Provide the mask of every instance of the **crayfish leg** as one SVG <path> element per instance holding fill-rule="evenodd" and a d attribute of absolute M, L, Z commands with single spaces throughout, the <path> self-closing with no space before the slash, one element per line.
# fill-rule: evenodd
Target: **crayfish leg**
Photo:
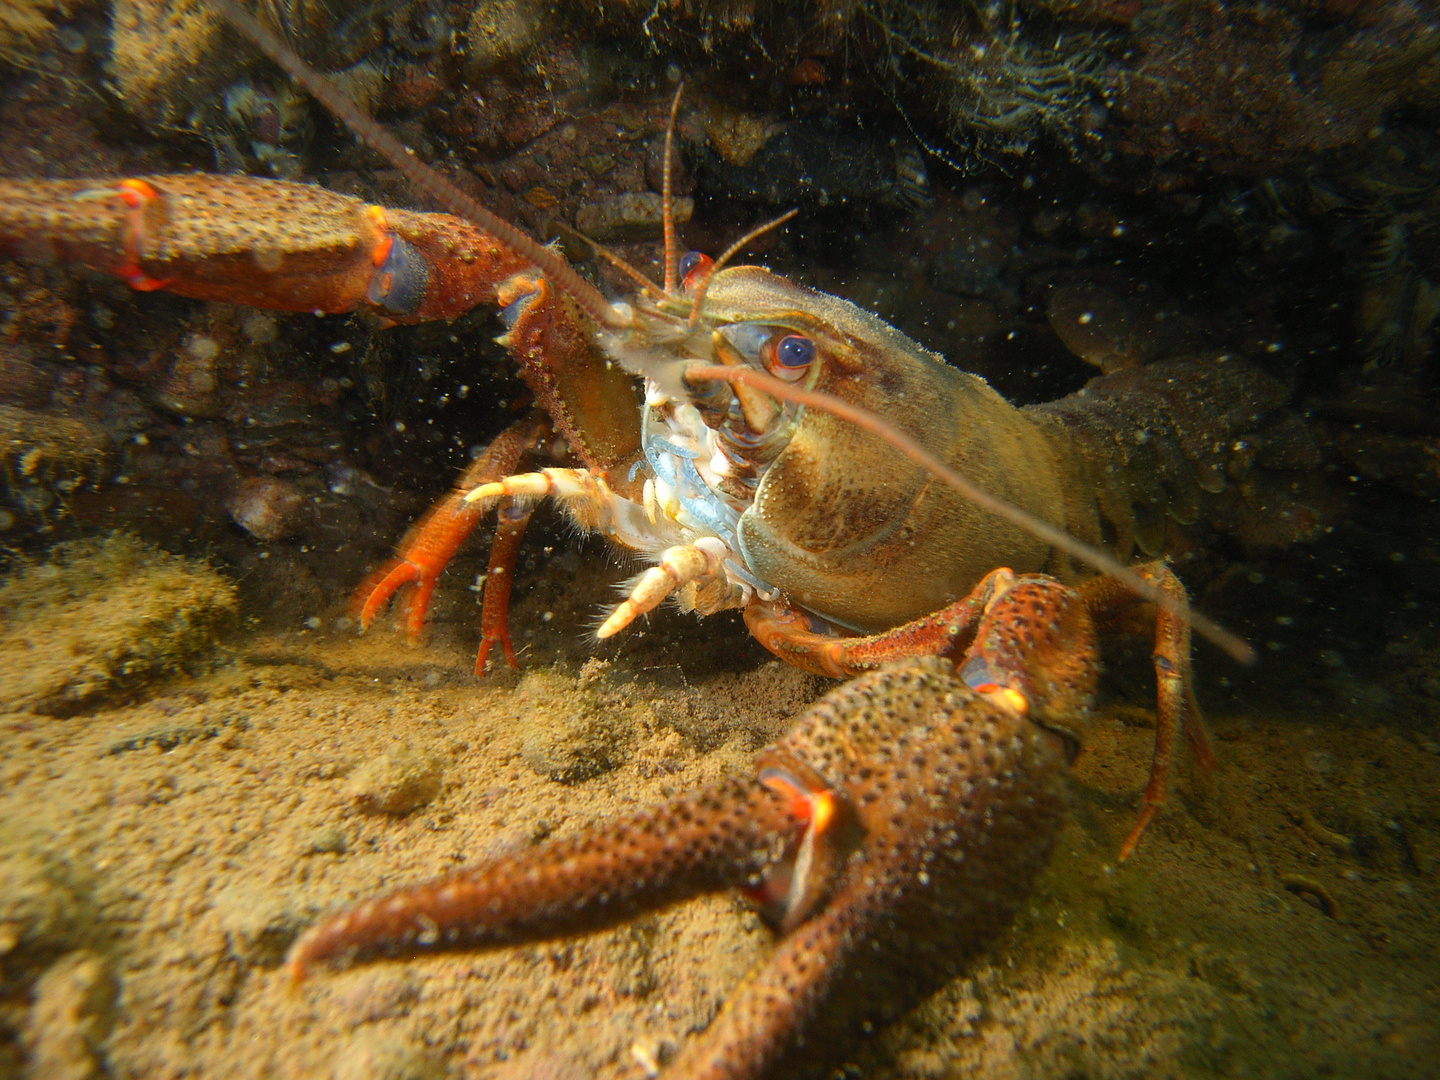
<path fill-rule="evenodd" d="M 1217 764 L 1212 744 L 1194 693 L 1191 659 L 1191 628 L 1184 616 L 1168 606 L 1156 606 L 1153 659 L 1157 682 L 1156 737 L 1149 779 L 1141 800 L 1139 817 L 1117 854 L 1122 861 L 1132 855 L 1164 802 L 1173 765 L 1176 732 L 1184 731 L 1196 768 L 1207 774 Z M 1141 601 L 1124 584 L 1112 578 L 1100 577 L 1085 582 L 1078 587 L 1096 621 L 1104 624 Z M 1162 560 L 1134 568 L 1139 575 L 1176 602 L 1181 612 L 1189 605 L 1184 585 Z"/>
<path fill-rule="evenodd" d="M 996 597 L 1015 580 L 1011 571 L 1002 568 L 989 574 L 966 597 L 938 611 L 880 634 L 850 637 L 817 618 L 777 600 L 754 600 L 743 610 L 746 625 L 758 642 L 786 663 L 812 673 L 834 678 L 847 678 L 873 670 L 891 661 L 920 656 L 943 656 L 957 659 L 974 638 L 976 626 Z"/>
<path fill-rule="evenodd" d="M 398 547 L 396 556 L 371 573 L 357 591 L 355 603 L 361 628 L 366 629 L 387 602 L 406 584 L 415 584 L 406 619 L 408 638 L 418 640 L 440 574 L 488 510 L 488 504 L 465 498 L 473 489 L 514 472 L 526 455 L 550 430 L 543 419 L 531 414 L 502 431 L 462 475 L 457 484 L 412 527 Z M 513 665 L 507 626 L 509 587 L 486 589 L 481 617 L 485 635 L 477 665 L 480 671 L 491 642 L 500 641 Z M 501 523 L 492 550 L 490 573 L 501 572 L 495 581 L 511 578 L 525 526 Z"/>
<path fill-rule="evenodd" d="M 477 653 L 474 672 L 477 677 L 485 674 L 489 653 L 496 643 L 500 644 L 507 664 L 512 669 L 519 668 L 508 626 L 508 610 L 515 569 L 526 529 L 533 514 L 533 506 L 507 499 L 499 508 L 495 535 L 492 546 L 483 593 L 481 621 L 482 637 Z"/>

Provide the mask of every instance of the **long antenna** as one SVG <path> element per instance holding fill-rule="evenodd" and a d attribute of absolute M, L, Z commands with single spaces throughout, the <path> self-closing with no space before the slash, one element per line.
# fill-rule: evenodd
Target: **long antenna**
<path fill-rule="evenodd" d="M 605 327 L 617 330 L 630 327 L 629 317 L 616 310 L 595 287 L 581 277 L 562 256 L 477 202 L 425 163 L 416 158 L 413 152 L 298 56 L 289 46 L 231 0 L 211 0 L 224 17 L 238 30 L 343 123 L 362 142 L 381 155 L 410 181 L 416 190 L 434 200 L 440 206 L 493 235 L 501 243 L 530 260 L 551 282 Z"/>
<path fill-rule="evenodd" d="M 684 84 L 682 80 L 677 86 L 671 106 L 665 137 L 663 161 L 662 206 L 665 269 L 664 280 L 664 295 L 671 296 L 677 285 L 679 257 L 673 213 L 672 185 L 673 139 Z"/>
<path fill-rule="evenodd" d="M 880 438 L 979 507 L 1027 531 L 1091 567 L 1116 578 L 1141 597 L 1171 611 L 1188 621 L 1195 630 L 1240 663 L 1252 664 L 1256 657 L 1253 649 L 1246 641 L 1180 601 L 1168 596 L 1109 555 L 1024 510 L 982 490 L 903 431 L 868 410 L 853 405 L 832 394 L 791 385 L 754 368 L 699 364 L 686 368 L 686 379 L 699 381 L 710 380 L 750 386 L 780 400 L 828 413 Z"/>

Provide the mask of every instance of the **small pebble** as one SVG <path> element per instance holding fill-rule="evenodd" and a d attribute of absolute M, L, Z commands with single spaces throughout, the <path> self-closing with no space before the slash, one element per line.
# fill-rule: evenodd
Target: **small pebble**
<path fill-rule="evenodd" d="M 83 34 L 72 26 L 60 26 L 55 33 L 55 40 L 61 49 L 74 55 L 83 55 L 87 50 L 88 44 Z"/>
<path fill-rule="evenodd" d="M 257 344 L 267 344 L 275 341 L 279 333 L 279 323 L 273 315 L 262 312 L 252 312 L 247 314 L 242 323 L 241 328 L 246 337 Z"/>
<path fill-rule="evenodd" d="M 256 477 L 242 480 L 226 504 L 232 520 L 257 540 L 269 542 L 281 539 L 297 531 L 306 514 L 307 508 L 304 494 L 293 484 L 281 479 L 269 477 Z"/>
<path fill-rule="evenodd" d="M 337 987 L 334 1002 L 337 1016 L 350 1027 L 405 1016 L 421 997 L 422 980 L 413 973 L 381 966 L 366 968 L 359 971 L 341 987 Z"/>
<path fill-rule="evenodd" d="M 228 940 L 230 949 L 240 960 L 266 967 L 278 967 L 291 943 L 308 920 L 292 904 L 290 898 L 271 885 L 248 879 L 242 875 L 234 875 L 211 894 L 210 903 Z"/>
<path fill-rule="evenodd" d="M 338 827 L 330 826 L 318 830 L 312 834 L 306 846 L 306 854 L 344 854 L 348 848 L 348 843 L 344 833 Z"/>
<path fill-rule="evenodd" d="M 433 801 L 440 792 L 443 782 L 443 765 L 438 755 L 408 743 L 403 743 L 368 761 L 352 777 L 347 790 L 363 812 L 404 815 Z"/>

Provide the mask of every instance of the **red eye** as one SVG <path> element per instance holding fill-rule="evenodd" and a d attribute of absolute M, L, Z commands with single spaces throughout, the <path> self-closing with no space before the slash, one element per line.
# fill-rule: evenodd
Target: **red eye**
<path fill-rule="evenodd" d="M 804 376 L 816 357 L 816 345 L 810 338 L 800 335 L 790 334 L 766 347 L 764 351 L 766 366 L 770 373 L 786 381 L 797 381 Z"/>

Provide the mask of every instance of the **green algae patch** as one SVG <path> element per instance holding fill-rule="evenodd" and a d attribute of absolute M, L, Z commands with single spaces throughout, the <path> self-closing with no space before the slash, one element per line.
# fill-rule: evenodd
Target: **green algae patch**
<path fill-rule="evenodd" d="M 232 619 L 236 603 L 235 584 L 201 561 L 168 554 L 134 537 L 116 533 L 109 537 L 56 545 L 45 563 L 25 566 L 0 585 L 0 709 L 68 715 L 93 707 L 102 700 L 129 697 L 141 686 L 211 651 L 220 628 Z"/>

